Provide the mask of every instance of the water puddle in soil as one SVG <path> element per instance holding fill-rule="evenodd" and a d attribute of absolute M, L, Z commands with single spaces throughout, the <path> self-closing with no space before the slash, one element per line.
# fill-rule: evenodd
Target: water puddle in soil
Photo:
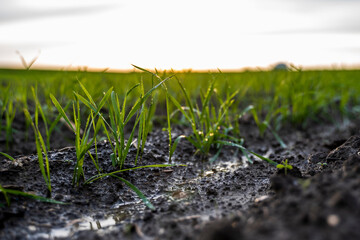
<path fill-rule="evenodd" d="M 28 237 L 28 239 L 38 239 L 44 238 L 49 239 L 66 238 L 70 238 L 77 232 L 87 230 L 97 230 L 111 231 L 111 227 L 128 222 L 130 222 L 132 216 L 137 213 L 141 213 L 145 208 L 141 200 L 126 202 L 120 200 L 109 209 L 104 211 L 108 213 L 104 216 L 96 217 L 96 212 L 94 212 L 94 217 L 88 216 L 84 216 L 80 218 L 68 221 L 65 227 L 55 228 L 51 228 L 49 225 L 50 231 L 46 232 L 42 231 L 37 227 L 33 225 L 28 226 L 29 231 L 34 233 L 39 232 Z M 200 173 L 199 176 L 193 179 L 189 179 L 185 182 L 178 179 L 165 190 L 164 189 L 164 194 L 157 194 L 148 198 L 151 201 L 155 201 L 160 198 L 164 198 L 168 201 L 189 201 L 194 194 L 201 194 L 200 192 L 186 189 L 185 185 L 194 184 L 203 178 L 209 178 L 218 179 L 220 173 L 233 172 L 240 168 L 244 168 L 248 167 L 248 160 L 245 156 L 240 159 L 235 158 L 230 161 L 215 163 L 211 169 Z M 185 221 L 197 218 L 203 221 L 209 221 L 210 219 L 221 215 L 221 211 L 218 209 L 212 209 L 204 212 L 198 215 L 184 216 L 172 220 L 178 222 Z M 238 196 L 229 196 L 233 198 L 242 199 L 246 202 L 248 200 L 242 193 Z M 265 155 L 267 157 L 273 152 L 270 149 Z"/>
<path fill-rule="evenodd" d="M 48 239 L 67 238 L 71 237 L 74 233 L 85 230 L 96 230 L 105 229 L 115 225 L 120 224 L 126 221 L 129 217 L 131 213 L 126 211 L 120 211 L 115 214 L 110 214 L 107 216 L 99 219 L 94 217 L 87 216 L 69 221 L 65 227 L 57 228 L 52 228 L 48 233 L 42 232 L 38 233 L 27 237 L 30 239 L 39 239 L 44 238 Z M 38 227 L 31 225 L 28 227 L 31 232 L 36 232 Z"/>

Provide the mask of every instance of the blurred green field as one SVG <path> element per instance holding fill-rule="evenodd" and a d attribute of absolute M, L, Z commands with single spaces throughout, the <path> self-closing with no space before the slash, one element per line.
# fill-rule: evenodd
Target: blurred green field
<path fill-rule="evenodd" d="M 168 72 L 161 72 L 157 74 L 163 78 L 175 74 L 173 78 L 166 82 L 169 91 L 179 102 L 184 103 L 184 97 L 175 78 L 180 80 L 188 92 L 190 97 L 194 99 L 198 98 L 205 93 L 211 81 L 215 79 L 215 96 L 225 100 L 227 94 L 239 90 L 238 94 L 234 98 L 235 102 L 231 108 L 234 115 L 250 104 L 263 114 L 271 111 L 272 119 L 276 118 L 303 126 L 312 120 L 331 120 L 337 113 L 345 117 L 351 117 L 358 114 L 360 101 L 360 71 L 356 70 L 351 71 L 327 70 L 325 71 L 275 71 L 253 72 L 215 72 L 203 73 L 181 72 L 172 73 Z M 49 97 L 50 92 L 63 104 L 73 99 L 73 91 L 82 92 L 78 82 L 80 80 L 95 100 L 100 98 L 111 86 L 121 97 L 131 87 L 142 79 L 144 83 L 145 89 L 150 89 L 152 85 L 156 84 L 160 81 L 150 74 L 142 72 L 118 73 L 71 71 L 12 70 L 6 69 L 0 69 L 0 105 L 2 117 L 8 106 L 4 105 L 4 99 L 9 92 L 8 103 L 13 101 L 17 112 L 22 112 L 25 103 L 32 105 L 31 87 L 38 84 L 38 96 L 42 104 L 51 110 L 55 109 Z M 139 96 L 139 88 L 127 99 L 133 103 Z M 164 107 L 165 95 L 160 92 L 158 105 Z M 166 114 L 165 111 L 157 111 L 161 113 Z"/>

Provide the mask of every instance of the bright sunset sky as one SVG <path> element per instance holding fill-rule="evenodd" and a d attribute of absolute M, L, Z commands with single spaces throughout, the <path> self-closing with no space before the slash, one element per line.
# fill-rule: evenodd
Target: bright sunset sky
<path fill-rule="evenodd" d="M 21 53 L 28 62 L 38 55 L 34 68 L 45 66 L 73 68 L 86 66 L 93 68 L 132 69 L 131 63 L 146 68 L 170 69 L 239 69 L 245 67 L 265 67 L 278 62 L 286 62 L 301 66 L 360 66 L 360 0 L 224 0 L 220 1 L 206 0 L 183 0 L 179 1 L 165 0 L 105 0 L 99 1 L 84 0 L 0 0 L 0 67 L 22 67 L 17 51 Z"/>

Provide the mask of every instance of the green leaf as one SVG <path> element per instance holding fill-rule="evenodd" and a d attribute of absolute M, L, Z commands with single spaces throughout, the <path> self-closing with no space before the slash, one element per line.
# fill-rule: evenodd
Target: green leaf
<path fill-rule="evenodd" d="M 16 190 L 0 188 L 0 190 L 6 192 L 8 194 L 16 195 L 21 196 L 27 197 L 30 198 L 41 201 L 50 203 L 59 204 L 68 204 L 63 202 L 62 202 L 40 196 L 24 192 Z"/>
<path fill-rule="evenodd" d="M 175 151 L 177 146 L 181 139 L 186 138 L 186 137 L 185 135 L 181 135 L 177 137 L 174 142 L 172 146 L 171 145 L 170 156 L 172 156 Z"/>
<path fill-rule="evenodd" d="M 173 164 L 156 164 L 154 165 L 149 165 L 141 166 L 125 169 L 118 170 L 110 173 L 107 173 L 96 175 L 88 179 L 85 183 L 86 184 L 88 184 L 96 180 L 100 179 L 104 177 L 109 176 L 112 174 L 114 174 L 122 172 L 129 171 L 146 168 L 152 168 L 169 167 L 173 167 L 186 166 L 188 165 L 180 164 L 179 165 Z"/>
<path fill-rule="evenodd" d="M 88 91 L 86 89 L 82 83 L 78 80 L 78 82 L 85 94 L 88 98 L 91 104 L 95 107 L 96 107 L 96 105 L 92 97 Z"/>
<path fill-rule="evenodd" d="M 73 130 L 74 134 L 76 132 L 67 116 L 65 112 L 59 103 L 56 99 L 51 93 L 50 96 L 50 97 L 53 103 L 58 110 L 59 112 L 67 123 L 69 127 Z"/>
<path fill-rule="evenodd" d="M 6 189 L 4 189 L 0 184 L 0 192 L 2 192 L 6 201 L 8 206 L 10 205 L 10 199 L 7 194 Z"/>
<path fill-rule="evenodd" d="M 120 177 L 112 174 L 111 176 L 117 178 L 121 181 L 123 182 L 135 192 L 141 199 L 147 207 L 153 210 L 156 208 L 151 204 L 151 203 L 139 189 L 135 186 L 123 178 Z"/>
<path fill-rule="evenodd" d="M 15 161 L 15 159 L 9 155 L 5 153 L 1 152 L 0 153 L 0 154 L 4 156 L 12 161 Z"/>
<path fill-rule="evenodd" d="M 230 146 L 237 147 L 250 153 L 267 162 L 275 166 L 276 166 L 279 164 L 261 155 L 249 150 L 242 146 L 238 144 L 226 141 L 219 140 L 215 142 L 218 143 L 219 143 Z"/>

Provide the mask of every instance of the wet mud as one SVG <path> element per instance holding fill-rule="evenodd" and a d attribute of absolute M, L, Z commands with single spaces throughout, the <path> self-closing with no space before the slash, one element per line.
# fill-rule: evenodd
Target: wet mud
<path fill-rule="evenodd" d="M 215 162 L 211 164 L 207 160 L 215 154 L 215 150 L 205 157 L 195 154 L 196 150 L 192 145 L 185 141 L 180 142 L 173 158 L 177 164 L 187 165 L 164 168 L 148 168 L 117 174 L 139 188 L 155 206 L 155 210 L 148 209 L 133 191 L 116 178 L 108 177 L 98 180 L 86 185 L 72 186 L 73 169 L 76 159 L 75 148 L 67 147 L 49 152 L 52 189 L 52 198 L 69 204 L 63 205 L 40 202 L 28 198 L 11 195 L 11 205 L 7 208 L 3 195 L 0 195 L 0 201 L 4 206 L 0 208 L 0 239 L 216 239 L 360 239 L 360 231 L 357 226 L 360 221 L 360 133 L 357 121 L 334 125 L 316 124 L 306 129 L 286 127 L 279 133 L 288 145 L 286 149 L 282 148 L 270 133 L 260 138 L 256 126 L 248 121 L 240 124 L 246 147 L 279 163 L 287 159 L 294 169 L 286 173 L 254 157 L 254 164 L 248 164 L 241 152 L 231 147 L 225 147 Z M 3 187 L 46 196 L 48 195 L 45 183 L 40 172 L 36 155 L 17 156 L 15 162 L 1 158 L 0 171 L 0 182 Z M 167 132 L 157 129 L 150 134 L 144 153 L 137 165 L 162 164 L 168 163 Z M 109 143 L 101 142 L 97 146 L 100 167 L 104 173 L 114 171 L 110 158 L 111 150 Z M 90 158 L 85 157 L 84 170 L 86 180 L 98 173 Z M 127 161 L 129 167 L 133 166 L 137 148 L 133 146 L 130 150 Z M 174 131 L 174 137 L 184 133 L 180 128 Z"/>

